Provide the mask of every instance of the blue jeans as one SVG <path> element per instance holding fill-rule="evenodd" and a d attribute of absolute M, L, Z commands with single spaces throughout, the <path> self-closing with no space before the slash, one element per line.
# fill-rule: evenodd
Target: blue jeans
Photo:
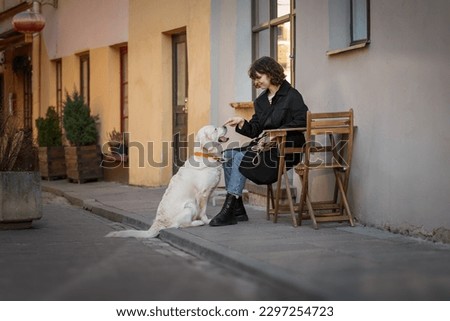
<path fill-rule="evenodd" d="M 225 183 L 227 192 L 236 196 L 242 196 L 242 192 L 245 186 L 246 178 L 241 174 L 239 170 L 239 166 L 244 155 L 245 151 L 241 151 L 232 149 L 228 149 L 223 152 L 223 157 L 226 161 L 223 163 L 223 167 L 225 178 Z"/>

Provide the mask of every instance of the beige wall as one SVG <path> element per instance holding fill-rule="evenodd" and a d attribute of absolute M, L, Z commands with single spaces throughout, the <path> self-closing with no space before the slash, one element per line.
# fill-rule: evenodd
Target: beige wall
<path fill-rule="evenodd" d="M 450 173 L 447 166 L 450 153 L 450 95 L 448 88 L 450 81 L 449 55 L 450 51 L 450 31 L 448 27 L 450 2 L 446 0 L 417 0 L 401 1 L 383 0 L 371 1 L 371 43 L 368 48 L 328 57 L 325 53 L 328 49 L 328 0 L 298 0 L 297 5 L 298 10 L 297 69 L 298 86 L 303 93 L 310 108 L 314 111 L 354 108 L 357 128 L 350 191 L 354 211 L 361 222 L 393 230 L 419 235 L 448 234 L 450 227 L 449 209 Z"/>
<path fill-rule="evenodd" d="M 252 84 L 247 74 L 248 69 L 252 61 L 251 40 L 251 5 L 250 1 L 229 0 L 225 1 L 217 0 L 212 0 L 211 19 L 211 81 L 212 85 L 211 98 L 211 120 L 213 124 L 222 125 L 229 117 L 238 116 L 250 119 L 254 111 L 253 109 L 234 109 L 229 106 L 230 102 L 252 101 Z M 236 133 L 233 128 L 229 128 L 230 130 L 228 134 L 230 141 L 239 144 L 249 140 L 247 137 Z"/>
<path fill-rule="evenodd" d="M 56 71 L 54 63 L 55 59 L 62 59 L 62 82 L 63 90 L 72 93 L 74 89 L 80 90 L 80 72 L 79 55 L 83 53 L 89 53 L 90 61 L 90 107 L 93 115 L 99 115 L 101 120 L 98 124 L 99 134 L 99 144 L 103 145 L 107 140 L 107 133 L 114 128 L 120 130 L 120 63 L 119 46 L 125 45 L 128 37 L 128 0 L 95 1 L 81 0 L 65 0 L 59 1 L 57 10 L 47 5 L 42 8 L 42 12 L 46 19 L 46 26 L 42 32 L 43 38 L 40 49 L 38 37 L 35 37 L 33 59 L 40 59 L 40 71 L 39 65 L 35 64 L 34 73 L 39 81 L 32 81 L 35 88 L 41 89 L 35 91 L 34 102 L 35 109 L 39 115 L 44 115 L 48 106 L 56 106 Z"/>
<path fill-rule="evenodd" d="M 46 19 L 46 26 L 42 32 L 46 40 L 49 59 L 59 58 L 90 49 L 108 46 L 128 41 L 128 10 L 129 0 L 59 0 L 57 9 L 47 5 L 42 7 L 42 12 Z"/>
<path fill-rule="evenodd" d="M 210 121 L 209 111 L 210 107 L 210 50 L 209 46 L 210 26 L 210 0 L 175 0 L 163 1 L 135 0 L 130 2 L 129 72 L 130 76 L 129 93 L 130 115 L 129 113 L 130 139 L 130 184 L 140 185 L 155 186 L 167 184 L 172 174 L 171 161 L 165 166 L 149 166 L 149 157 L 160 163 L 164 157 L 161 142 L 170 142 L 172 134 L 172 84 L 171 67 L 172 55 L 171 34 L 184 30 L 187 34 L 189 77 L 189 88 L 188 92 L 189 102 L 188 134 L 192 134 L 203 125 Z M 154 148 L 150 151 L 153 156 L 149 156 L 147 142 L 154 142 Z M 146 146 L 142 151 L 133 146 L 133 142 Z M 140 164 L 140 159 L 144 161 L 144 167 Z"/>

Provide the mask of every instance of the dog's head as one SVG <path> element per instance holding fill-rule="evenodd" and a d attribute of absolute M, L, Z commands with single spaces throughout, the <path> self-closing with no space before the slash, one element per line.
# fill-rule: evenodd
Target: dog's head
<path fill-rule="evenodd" d="M 208 125 L 203 127 L 197 132 L 196 139 L 197 145 L 196 143 L 195 149 L 200 148 L 198 149 L 210 152 L 218 149 L 218 143 L 227 142 L 229 137 L 226 137 L 227 129 L 225 126 L 221 127 L 216 127 L 212 125 Z"/>

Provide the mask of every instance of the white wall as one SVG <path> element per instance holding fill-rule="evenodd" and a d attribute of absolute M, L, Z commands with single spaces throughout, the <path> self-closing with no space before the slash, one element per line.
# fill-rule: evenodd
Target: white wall
<path fill-rule="evenodd" d="M 48 53 L 50 59 L 61 58 L 84 50 L 97 48 L 129 41 L 128 40 L 128 0 L 59 0 L 57 9 L 47 5 L 42 7 L 42 12 L 46 19 L 46 26 L 43 31 Z"/>
<path fill-rule="evenodd" d="M 431 236 L 435 233 L 443 233 L 436 239 L 449 238 L 450 220 L 450 171 L 448 167 L 450 156 L 450 40 L 450 30 L 447 25 L 450 20 L 450 0 L 383 0 L 371 1 L 371 42 L 369 47 L 329 57 L 325 54 L 329 46 L 328 27 L 328 0 L 297 0 L 297 86 L 301 89 L 312 111 L 330 111 L 354 108 L 357 127 L 354 160 L 350 183 L 350 195 L 354 211 L 361 222 L 410 234 Z"/>
<path fill-rule="evenodd" d="M 252 101 L 252 91 L 251 82 L 247 74 L 247 70 L 252 62 L 251 53 L 251 2 L 247 0 L 211 0 L 211 37 L 211 122 L 217 125 L 221 125 L 230 117 L 237 115 L 246 116 L 235 110 L 229 106 L 229 102 L 246 101 Z M 229 135 L 232 141 L 237 141 L 248 140 L 240 135 L 235 133 L 232 128 Z"/>

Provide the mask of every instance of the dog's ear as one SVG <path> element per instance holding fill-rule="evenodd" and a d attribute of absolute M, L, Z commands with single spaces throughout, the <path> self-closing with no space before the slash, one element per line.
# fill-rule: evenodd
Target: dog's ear
<path fill-rule="evenodd" d="M 200 146 L 200 148 L 205 148 L 205 146 L 212 142 L 213 138 L 213 132 L 212 134 L 211 129 L 214 130 L 214 129 L 215 128 L 205 127 L 198 131 L 196 138 L 196 141 L 199 142 Z M 208 149 L 212 146 L 207 146 L 210 147 L 206 149 Z"/>
<path fill-rule="evenodd" d="M 204 127 L 197 133 L 196 141 L 201 145 L 198 147 L 202 148 L 206 145 L 209 140 L 208 139 L 208 134 Z"/>

